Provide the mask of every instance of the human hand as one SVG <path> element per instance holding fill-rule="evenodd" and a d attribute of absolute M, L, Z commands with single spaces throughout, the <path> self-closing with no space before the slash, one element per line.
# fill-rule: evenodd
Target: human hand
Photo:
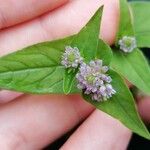
<path fill-rule="evenodd" d="M 92 106 L 83 100 L 77 95 L 66 96 L 58 95 L 45 95 L 41 96 L 37 95 L 23 95 L 20 93 L 5 91 L 1 91 L 0 96 L 0 102 L 6 104 L 1 104 L 0 109 L 0 149 L 13 150 L 19 149 L 20 150 L 32 150 L 41 149 L 54 141 L 79 123 L 85 119 L 86 119 L 79 127 L 62 147 L 61 150 L 85 150 L 97 149 L 110 150 L 108 149 L 125 150 L 131 136 L 131 132 L 118 121 L 98 110 L 94 110 Z M 67 2 L 67 0 L 45 0 L 41 1 L 39 0 L 28 0 L 24 1 L 10 0 L 0 1 L 0 50 L 1 48 L 0 54 L 3 55 L 30 45 L 40 42 L 59 38 L 77 33 L 86 23 L 94 13 L 98 7 L 105 3 L 104 13 L 101 30 L 101 36 L 107 43 L 112 44 L 114 41 L 118 23 L 118 0 L 106 1 L 108 0 L 71 0 Z M 148 113 L 147 105 L 148 101 L 139 102 L 140 111 L 145 118 L 145 119 L 150 120 Z"/>

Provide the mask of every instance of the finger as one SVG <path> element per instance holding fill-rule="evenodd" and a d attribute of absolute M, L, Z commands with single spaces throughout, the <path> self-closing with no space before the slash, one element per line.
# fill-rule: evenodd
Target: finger
<path fill-rule="evenodd" d="M 70 150 L 68 149 L 75 150 L 81 149 L 84 150 L 97 150 L 101 149 L 104 150 L 110 150 L 114 149 L 115 150 L 125 150 L 128 144 L 129 140 L 131 136 L 131 132 L 118 121 L 114 119 L 106 114 L 101 112 L 98 110 L 96 110 L 96 111 L 92 113 L 88 119 L 84 122 L 62 147 L 61 150 Z"/>
<path fill-rule="evenodd" d="M 14 25 L 18 23 L 20 23 L 38 16 L 51 10 L 61 5 L 66 2 L 68 1 L 66 0 L 31 0 L 11 0 L 7 0 L 3 1 L 0 1 L 0 29 Z"/>
<path fill-rule="evenodd" d="M 65 36 L 71 35 L 76 33 L 83 27 L 98 8 L 99 7 L 105 2 L 105 5 L 103 19 L 101 29 L 101 37 L 110 44 L 114 42 L 116 30 L 117 30 L 118 18 L 118 0 L 109 1 L 95 0 L 96 1 L 90 0 L 74 0 L 76 1 L 71 1 L 62 7 L 39 18 L 24 24 L 16 26 L 10 29 L 3 30 L 0 35 L 0 55 L 3 55 L 21 48 L 40 42 L 48 40 L 52 40 L 57 38 L 61 38 Z"/>
<path fill-rule="evenodd" d="M 22 95 L 22 93 L 11 91 L 5 90 L 1 90 L 0 93 L 0 103 L 3 104 L 1 103 L 6 103 L 12 100 L 13 100 L 18 97 Z"/>
<path fill-rule="evenodd" d="M 52 142 L 60 136 L 69 130 L 77 124 L 93 111 L 93 107 L 84 101 L 78 96 L 64 96 L 46 95 L 44 96 L 24 96 L 19 99 L 1 107 L 0 112 L 0 149 L 5 149 L 5 145 L 10 149 L 28 149 L 26 150 L 40 149 L 47 145 L 47 144 Z"/>
<path fill-rule="evenodd" d="M 138 109 L 141 116 L 145 122 L 150 123 L 150 97 L 146 96 L 142 98 L 143 99 L 138 100 Z"/>

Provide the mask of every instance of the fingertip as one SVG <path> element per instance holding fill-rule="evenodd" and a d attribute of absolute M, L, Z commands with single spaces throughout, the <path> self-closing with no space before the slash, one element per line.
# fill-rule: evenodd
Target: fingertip
<path fill-rule="evenodd" d="M 83 117 L 84 119 L 86 115 L 87 116 L 92 113 L 92 111 L 96 108 L 94 106 L 84 100 L 81 96 L 82 95 L 77 94 L 76 95 L 72 95 L 68 96 L 72 101 L 73 104 L 72 104 L 76 110 L 77 113 L 79 118 L 81 119 L 79 120 L 83 120 Z M 78 109 L 81 107 L 82 107 L 82 109 Z"/>
<path fill-rule="evenodd" d="M 131 136 L 131 132 L 118 121 L 117 120 L 98 110 L 96 110 L 91 114 L 87 120 L 82 124 L 62 147 L 61 150 L 71 149 L 73 150 L 80 149 L 85 150 L 98 149 L 111 150 L 112 148 L 116 150 L 125 149 L 126 149 L 127 146 Z M 116 140 L 117 142 L 119 139 L 119 143 L 116 144 Z"/>

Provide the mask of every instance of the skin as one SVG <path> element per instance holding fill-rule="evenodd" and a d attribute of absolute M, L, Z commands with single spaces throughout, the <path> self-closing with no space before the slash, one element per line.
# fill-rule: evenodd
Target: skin
<path fill-rule="evenodd" d="M 43 95 L 39 96 L 35 95 L 30 95 L 2 90 L 0 94 L 0 149 L 7 150 L 36 150 L 41 149 L 48 145 L 80 123 L 82 124 L 78 128 L 61 148 L 61 150 L 89 150 L 94 149 L 113 150 L 111 149 L 120 150 L 125 150 L 131 137 L 131 132 L 118 121 L 115 119 L 100 111 L 95 109 L 88 103 L 81 99 L 79 95 L 72 95 L 68 96 L 62 95 Z M 100 37 L 109 44 L 113 44 L 118 26 L 119 11 L 118 0 L 112 0 L 108 2 L 107 0 L 48 0 L 19 0 L 21 1 L 13 0 L 7 0 L 3 1 L 1 0 L 0 3 L 0 54 L 1 56 L 22 48 L 29 45 L 48 40 L 51 40 L 64 37 L 78 32 L 86 23 L 94 13 L 98 7 L 105 3 L 104 13 L 102 21 Z M 142 116 L 148 123 L 150 119 L 149 108 L 150 104 L 149 97 L 145 97 L 140 100 L 139 99 L 137 105 Z"/>

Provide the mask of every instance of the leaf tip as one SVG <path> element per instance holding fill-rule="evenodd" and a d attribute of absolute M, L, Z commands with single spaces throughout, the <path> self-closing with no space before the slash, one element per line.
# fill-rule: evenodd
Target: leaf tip
<path fill-rule="evenodd" d="M 104 7 L 104 5 L 103 5 L 99 7 L 95 14 L 102 14 Z"/>
<path fill-rule="evenodd" d="M 63 86 L 63 91 L 65 95 L 68 95 L 70 92 L 70 88 L 69 90 L 64 87 L 66 86 Z"/>
<path fill-rule="evenodd" d="M 91 19 L 92 21 L 95 17 L 96 18 L 102 19 L 101 18 L 103 11 L 104 5 L 103 5 L 99 7 L 98 7 L 97 11 L 96 11 Z"/>
<path fill-rule="evenodd" d="M 70 87 L 66 86 L 66 82 L 63 82 L 63 91 L 65 95 L 68 95 L 70 93 L 71 89 Z"/>

